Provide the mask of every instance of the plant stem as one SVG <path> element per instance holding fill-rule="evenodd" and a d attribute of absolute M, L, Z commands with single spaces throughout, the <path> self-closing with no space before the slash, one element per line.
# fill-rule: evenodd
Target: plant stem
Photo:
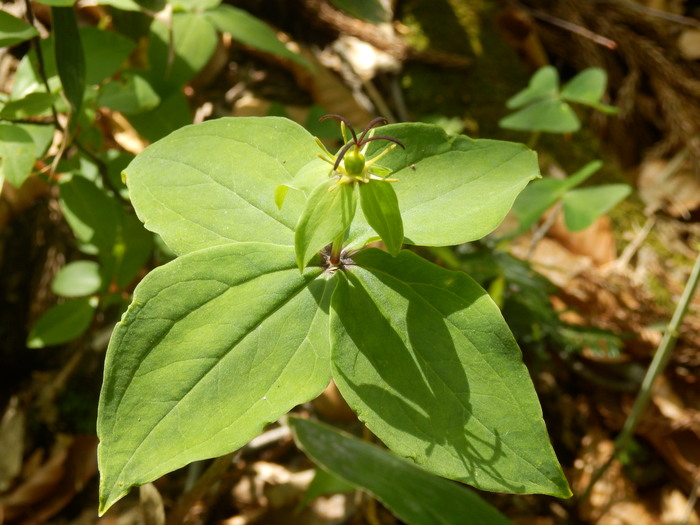
<path fill-rule="evenodd" d="M 527 145 L 528 148 L 533 149 L 536 145 L 540 137 L 541 133 L 540 131 L 535 131 L 531 133 L 530 138 Z"/>
<path fill-rule="evenodd" d="M 329 261 L 333 266 L 340 266 L 342 247 L 343 249 L 343 243 L 345 236 L 345 231 L 334 240 L 332 244 L 330 256 Z"/>
<path fill-rule="evenodd" d="M 678 336 L 678 331 L 700 280 L 700 254 L 698 254 L 682 295 L 662 340 L 647 371 L 631 411 L 625 422 L 622 430 L 615 440 L 613 454 L 593 475 L 589 484 L 581 497 L 580 501 L 586 501 L 593 487 L 609 467 L 612 462 L 628 445 L 651 396 L 653 384 L 658 377 L 663 371 L 670 358 Z"/>

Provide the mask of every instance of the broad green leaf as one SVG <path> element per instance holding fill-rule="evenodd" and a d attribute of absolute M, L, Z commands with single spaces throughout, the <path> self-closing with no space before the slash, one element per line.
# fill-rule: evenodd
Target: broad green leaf
<path fill-rule="evenodd" d="M 404 240 L 403 224 L 396 194 L 391 183 L 378 181 L 373 181 L 359 186 L 360 202 L 363 213 L 369 225 L 379 234 L 389 253 L 395 256 L 399 253 Z"/>
<path fill-rule="evenodd" d="M 49 309 L 37 322 L 30 332 L 27 341 L 27 348 L 41 348 L 65 343 L 74 339 L 83 334 L 91 323 L 97 303 L 94 298 L 69 299 L 68 300 Z"/>
<path fill-rule="evenodd" d="M 78 297 L 87 296 L 96 293 L 101 287 L 102 283 L 99 265 L 93 261 L 76 261 L 66 265 L 61 269 L 52 282 L 51 287 L 52 291 L 56 294 L 65 297 Z"/>
<path fill-rule="evenodd" d="M 74 7 L 52 7 L 54 47 L 56 69 L 61 80 L 65 95 L 75 114 L 79 113 L 82 103 L 86 84 L 85 67 L 85 57 L 76 18 Z"/>
<path fill-rule="evenodd" d="M 151 272 L 136 288 L 131 306 L 115 329 L 108 349 L 98 415 L 100 487 L 100 510 L 101 514 L 136 485 L 144 484 L 193 461 L 219 456 L 239 448 L 290 409 L 317 396 L 330 381 L 329 353 L 328 302 L 335 280 L 318 268 L 299 273 L 292 248 L 252 242 L 212 247 L 185 255 Z"/>
<path fill-rule="evenodd" d="M 148 57 L 151 68 L 145 75 L 152 87 L 164 98 L 181 88 L 189 81 L 206 65 L 216 48 L 218 37 L 215 29 L 205 16 L 193 13 L 176 12 L 172 17 L 172 32 L 165 23 L 156 19 L 152 22 L 149 40 Z"/>
<path fill-rule="evenodd" d="M 312 136 L 301 127 L 285 119 L 274 117 L 258 118 L 225 118 L 183 128 L 145 149 L 125 170 L 126 180 L 136 212 L 148 229 L 161 235 L 170 248 L 180 254 L 214 245 L 263 239 L 271 243 L 294 246 L 294 227 L 304 207 L 305 199 L 301 192 L 290 192 L 281 211 L 275 205 L 274 192 L 278 185 L 291 181 L 296 173 L 318 154 L 318 148 Z"/>
<path fill-rule="evenodd" d="M 580 121 L 568 103 L 558 99 L 546 99 L 534 103 L 500 120 L 498 125 L 502 128 L 523 131 L 536 131 L 554 133 L 568 133 L 578 131 L 580 127 Z"/>
<path fill-rule="evenodd" d="M 28 24 L 22 20 L 15 17 L 4 11 L 0 11 L 0 47 L 10 47 L 22 42 L 38 36 L 38 31 L 32 25 Z"/>
<path fill-rule="evenodd" d="M 142 113 L 154 109 L 160 102 L 160 98 L 145 78 L 134 72 L 128 71 L 123 73 L 118 79 L 113 80 L 101 88 L 97 101 L 99 105 L 128 115 Z"/>
<path fill-rule="evenodd" d="M 151 110 L 127 116 L 129 121 L 143 138 L 150 141 L 154 142 L 175 131 L 180 128 L 192 123 L 192 114 L 188 100 L 181 91 L 176 91 L 166 98 L 161 100 L 160 105 Z"/>
<path fill-rule="evenodd" d="M 497 307 L 482 288 L 465 274 L 445 270 L 405 250 L 395 257 L 373 248 L 353 255 L 354 264 L 343 273 L 332 299 L 331 332 L 333 378 L 343 396 L 367 427 L 393 451 L 412 460 L 426 470 L 486 490 L 513 493 L 541 493 L 567 498 L 571 493 L 550 444 L 537 397 L 519 349 Z"/>
<path fill-rule="evenodd" d="M 537 71 L 530 79 L 528 87 L 516 94 L 507 101 L 506 107 L 510 109 L 515 109 L 536 102 L 547 99 L 557 99 L 559 87 L 559 75 L 557 69 L 552 66 L 544 66 Z"/>
<path fill-rule="evenodd" d="M 19 126 L 8 124 L 0 124 L 0 179 L 4 178 L 17 189 L 30 175 L 36 158 L 35 153 L 35 145 L 30 134 Z"/>
<path fill-rule="evenodd" d="M 28 119 L 34 116 L 40 116 L 50 113 L 50 109 L 56 98 L 56 95 L 43 92 L 37 92 L 28 94 L 20 100 L 12 100 L 5 105 L 0 112 L 0 118 L 12 120 L 19 119 Z"/>
<path fill-rule="evenodd" d="M 70 180 L 60 183 L 61 207 L 66 220 L 76 236 L 82 242 L 95 248 L 93 249 L 87 248 L 87 253 L 111 254 L 116 240 L 119 218 L 116 207 L 118 205 L 115 200 L 107 195 L 93 183 L 81 176 L 73 176 Z"/>
<path fill-rule="evenodd" d="M 115 74 L 128 58 L 136 46 L 134 42 L 124 36 L 112 31 L 101 30 L 95 27 L 80 27 L 80 35 L 85 55 L 86 82 L 89 86 L 99 84 L 109 77 Z"/>
<path fill-rule="evenodd" d="M 592 67 L 584 70 L 579 73 L 568 82 L 561 90 L 561 97 L 562 99 L 587 105 L 595 105 L 599 103 L 605 92 L 607 81 L 607 73 L 601 68 Z"/>
<path fill-rule="evenodd" d="M 628 196 L 631 191 L 631 186 L 624 184 L 612 184 L 578 189 L 567 192 L 563 199 L 563 207 L 565 222 L 568 229 L 572 231 L 578 231 L 586 228 L 592 224 L 599 216 L 603 215 Z"/>
<path fill-rule="evenodd" d="M 392 177 L 399 180 L 393 184 L 401 212 L 406 243 L 424 246 L 439 246 L 456 245 L 482 238 L 497 227 L 510 209 L 516 197 L 529 181 L 539 176 L 536 153 L 519 144 L 489 140 L 474 140 L 464 136 L 448 136 L 439 126 L 413 123 L 392 125 L 377 129 L 377 135 L 388 135 L 403 141 L 407 150 L 396 148 L 381 160 L 382 164 L 393 171 Z M 376 235 L 358 213 L 351 231 L 351 245 L 357 248 Z M 385 146 L 373 141 L 367 155 L 372 156 Z"/>
<path fill-rule="evenodd" d="M 367 490 L 384 504 L 400 519 L 410 525 L 458 524 L 483 525 L 506 525 L 512 523 L 493 507 L 469 490 L 425 471 L 383 449 L 337 431 L 326 425 L 294 417 L 289 419 L 297 443 L 315 462 L 347 482 Z"/>
<path fill-rule="evenodd" d="M 305 67 L 310 68 L 309 63 L 299 55 L 289 50 L 277 37 L 275 32 L 265 23 L 244 10 L 228 5 L 221 5 L 216 8 L 205 12 L 204 16 L 221 32 L 230 34 L 233 39 L 253 48 L 259 50 L 291 60 Z"/>
<path fill-rule="evenodd" d="M 357 200 L 357 195 L 352 185 L 344 184 L 338 185 L 336 180 L 329 179 L 317 187 L 311 194 L 295 228 L 295 240 L 296 260 L 300 270 L 304 268 L 310 259 L 323 248 L 331 243 L 348 229 L 355 215 Z"/>

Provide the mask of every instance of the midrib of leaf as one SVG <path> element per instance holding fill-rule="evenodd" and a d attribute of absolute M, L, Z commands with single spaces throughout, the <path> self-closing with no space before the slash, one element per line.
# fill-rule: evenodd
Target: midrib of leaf
<path fill-rule="evenodd" d="M 132 453 L 121 469 L 119 474 L 125 471 L 136 456 L 143 445 L 147 442 L 148 438 L 179 404 L 183 402 L 200 382 L 206 378 L 223 360 L 229 353 L 234 348 L 247 337 L 256 331 L 264 321 L 271 317 L 293 299 L 314 280 L 303 283 L 297 290 L 285 297 L 282 302 L 277 304 L 254 325 L 253 325 L 236 340 L 230 346 L 229 350 L 222 356 L 216 360 L 214 365 L 204 372 L 201 376 L 180 400 L 167 410 L 156 424 L 152 428 L 149 433 L 132 452 Z M 160 342 L 172 329 L 172 324 L 159 339 Z M 284 271 L 289 271 L 289 269 L 285 269 L 267 273 L 264 275 L 270 275 Z M 188 315 L 196 310 L 193 308 L 188 311 L 186 315 L 182 316 L 178 320 L 184 319 Z M 112 484 L 110 492 L 114 489 L 119 478 L 117 474 L 115 482 Z M 247 408 L 242 415 L 246 413 L 259 403 L 259 400 L 256 404 Z M 133 375 L 124 391 L 125 392 L 136 374 Z M 222 294 L 218 294 L 215 298 L 220 297 L 224 293 L 228 290 L 224 290 Z M 209 299 L 201 305 L 205 304 L 214 299 Z M 116 414 L 114 420 L 119 419 Z M 124 398 L 122 394 L 120 401 Z"/>
<path fill-rule="evenodd" d="M 464 332 L 451 321 L 439 310 L 417 293 L 412 285 L 428 286 L 436 289 L 441 292 L 446 291 L 464 303 L 464 299 L 450 290 L 430 284 L 420 283 L 412 283 L 403 281 L 384 271 L 372 267 L 373 272 L 379 273 L 383 275 L 388 279 L 407 286 L 412 291 L 413 295 L 418 297 L 422 303 L 427 305 L 441 316 L 447 322 L 463 337 L 470 343 L 472 347 L 478 348 L 478 345 L 474 344 Z M 477 421 L 488 434 L 496 437 L 490 429 L 474 414 L 472 410 L 468 409 L 450 386 L 445 383 L 442 377 L 432 366 L 430 361 L 424 361 L 433 372 L 453 398 L 455 398 L 465 411 L 470 414 L 471 418 Z M 513 455 L 521 460 L 525 460 L 529 464 L 546 479 L 548 479 L 545 473 L 535 464 L 531 461 L 524 458 L 518 453 L 512 449 L 509 443 L 505 443 L 501 440 L 503 446 L 509 449 Z M 518 407 L 522 409 L 522 406 L 518 398 L 514 396 L 509 387 L 502 381 L 511 399 L 515 402 Z M 494 371 L 500 379 L 500 375 L 484 357 L 482 353 L 477 351 L 476 353 L 482 362 L 488 365 L 489 368 Z M 379 304 L 375 302 L 375 306 L 384 313 Z M 456 457 L 450 450 L 450 454 L 457 459 L 462 459 L 457 455 Z M 388 316 L 384 315 L 385 320 L 389 320 Z M 416 352 L 423 360 L 425 358 Z M 360 267 L 367 270 L 369 267 Z M 504 401 L 501 397 L 497 399 Z"/>

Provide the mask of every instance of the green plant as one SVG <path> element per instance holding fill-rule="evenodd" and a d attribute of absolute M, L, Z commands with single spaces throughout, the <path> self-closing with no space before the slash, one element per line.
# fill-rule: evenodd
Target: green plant
<path fill-rule="evenodd" d="M 568 498 L 570 491 L 549 442 L 537 398 L 518 348 L 499 311 L 486 292 L 464 273 L 444 270 L 400 245 L 451 246 L 484 237 L 500 223 L 518 194 L 538 173 L 535 154 L 519 144 L 446 135 L 439 127 L 425 124 L 396 124 L 343 137 L 346 144 L 334 156 L 301 127 L 281 117 L 219 119 L 179 130 L 142 151 L 124 172 L 135 211 L 148 229 L 157 233 L 179 257 L 147 275 L 136 288 L 131 306 L 115 329 L 108 350 L 98 418 L 101 513 L 135 487 L 195 460 L 218 456 L 236 450 L 293 407 L 319 395 L 332 378 L 365 425 L 393 451 L 433 473 L 484 489 L 513 493 L 537 492 Z M 369 246 L 381 237 L 392 253 Z M 383 138 L 405 146 L 384 151 Z M 358 197 L 363 214 L 355 213 Z M 372 162 L 381 156 L 382 169 Z"/>
<path fill-rule="evenodd" d="M 303 57 L 289 51 L 266 24 L 240 9 L 213 0 L 170 2 L 107 0 L 97 3 L 110 8 L 117 26 L 127 10 L 132 16 L 131 32 L 136 18 L 144 22 L 139 35 L 96 27 L 78 27 L 72 0 L 47 0 L 41 3 L 51 6 L 52 21 L 50 38 L 41 40 L 32 24 L 0 11 L 0 45 L 11 46 L 30 40 L 33 46 L 20 62 L 10 93 L 0 96 L 0 187 L 4 180 L 18 189 L 32 174 L 45 175 L 48 181 L 59 185 L 61 209 L 84 256 L 95 260 L 72 261 L 57 276 L 51 290 L 65 300 L 46 311 L 33 326 L 26 343 L 30 348 L 58 345 L 75 339 L 89 329 L 97 312 L 123 302 L 140 270 L 154 253 L 153 237 L 136 218 L 128 203 L 128 193 L 118 175 L 133 156 L 117 150 L 102 151 L 102 138 L 93 123 L 101 110 L 121 111 L 143 137 L 153 141 L 193 120 L 182 88 L 207 64 L 216 47 L 219 33 L 229 33 L 241 43 L 309 67 Z M 146 43 L 142 54 L 147 57 L 147 68 L 135 52 L 139 37 Z M 61 142 L 55 155 L 48 150 L 56 131 Z M 27 19 L 33 23 L 33 8 L 27 2 Z"/>
<path fill-rule="evenodd" d="M 570 103 L 585 105 L 606 113 L 613 114 L 617 112 L 617 108 L 599 102 L 605 91 L 607 80 L 607 73 L 599 68 L 589 68 L 582 71 L 569 81 L 563 88 L 559 89 L 559 75 L 557 69 L 552 66 L 544 66 L 531 77 L 528 87 L 511 97 L 505 105 L 510 109 L 518 109 L 518 111 L 500 120 L 499 124 L 502 128 L 524 131 L 559 133 L 567 133 L 579 131 L 581 124 Z"/>

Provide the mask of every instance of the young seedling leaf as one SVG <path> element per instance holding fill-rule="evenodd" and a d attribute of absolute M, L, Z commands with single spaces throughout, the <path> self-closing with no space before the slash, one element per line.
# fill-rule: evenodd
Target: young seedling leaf
<path fill-rule="evenodd" d="M 584 70 L 579 73 L 568 82 L 561 90 L 561 98 L 565 100 L 582 104 L 595 106 L 599 103 L 605 92 L 607 81 L 607 73 L 601 68 L 592 67 Z"/>
<path fill-rule="evenodd" d="M 548 99 L 533 103 L 499 121 L 499 126 L 506 129 L 525 131 L 557 133 L 570 133 L 580 130 L 580 121 L 569 104 L 561 100 L 556 99 Z"/>
<path fill-rule="evenodd" d="M 510 209 L 516 197 L 529 181 L 539 177 L 536 154 L 520 144 L 489 140 L 474 140 L 464 136 L 449 136 L 437 125 L 411 123 L 386 126 L 378 129 L 377 134 L 394 137 L 406 145 L 406 149 L 396 148 L 381 160 L 381 164 L 392 170 L 391 177 L 399 180 L 392 186 L 396 193 L 402 218 L 405 242 L 420 246 L 444 246 L 455 245 L 482 238 L 497 227 Z M 349 242 L 352 248 L 363 246 L 368 239 L 377 235 L 359 213 L 351 229 Z M 368 150 L 368 158 L 376 154 L 385 145 L 372 142 Z"/>
<path fill-rule="evenodd" d="M 145 149 L 125 170 L 126 181 L 137 214 L 147 228 L 159 234 L 173 251 L 180 254 L 214 245 L 263 239 L 267 242 L 290 246 L 294 245 L 294 227 L 303 209 L 306 200 L 301 192 L 289 192 L 281 211 L 274 202 L 274 188 L 292 180 L 298 171 L 317 155 L 318 148 L 312 136 L 301 127 L 282 117 L 247 118 L 223 118 L 183 128 Z"/>
<path fill-rule="evenodd" d="M 385 450 L 335 430 L 327 425 L 291 416 L 289 420 L 298 444 L 316 463 L 347 482 L 364 489 L 377 498 L 405 523 L 412 525 L 457 524 L 467 522 L 471 525 L 512 525 L 510 521 L 493 507 L 471 491 L 425 471 Z"/>
<path fill-rule="evenodd" d="M 529 184 L 518 196 L 513 206 L 513 212 L 519 223 L 518 233 L 522 233 L 533 227 L 547 210 L 561 198 L 565 192 L 564 187 L 567 181 L 548 178 L 547 179 L 537 180 Z"/>
<path fill-rule="evenodd" d="M 567 498 L 571 493 L 549 441 L 538 400 L 519 349 L 497 307 L 482 288 L 465 274 L 445 270 L 408 251 L 402 251 L 396 258 L 374 248 L 353 254 L 354 264 L 343 273 L 332 299 L 331 334 L 333 378 L 343 396 L 362 421 L 394 452 L 410 459 L 428 471 L 487 490 L 511 493 L 541 493 Z"/>
<path fill-rule="evenodd" d="M 369 183 L 361 184 L 359 188 L 361 208 L 368 223 L 379 235 L 384 243 L 389 253 L 395 256 L 399 253 L 404 239 L 403 224 L 395 191 L 391 183 L 378 181 L 372 181 Z"/>
<path fill-rule="evenodd" d="M 565 222 L 568 229 L 572 231 L 579 231 L 588 227 L 599 217 L 606 213 L 630 194 L 631 186 L 624 184 L 612 184 L 578 189 L 567 192 L 563 199 L 563 207 Z"/>
<path fill-rule="evenodd" d="M 38 36 L 38 31 L 32 26 L 20 19 L 15 17 L 4 11 L 0 11 L 0 48 L 5 47 L 10 47 L 22 42 Z"/>
<path fill-rule="evenodd" d="M 516 109 L 532 103 L 547 100 L 556 99 L 558 95 L 559 85 L 559 77 L 557 69 L 552 66 L 545 66 L 540 69 L 531 77 L 528 87 L 522 90 L 512 97 L 506 103 L 507 109 Z"/>
<path fill-rule="evenodd" d="M 351 184 L 339 184 L 333 179 L 329 179 L 316 187 L 311 194 L 295 228 L 295 238 L 296 260 L 301 271 L 313 256 L 347 230 L 355 215 L 357 200 L 357 194 Z"/>
<path fill-rule="evenodd" d="M 335 278 L 328 278 L 319 267 L 299 274 L 293 248 L 257 243 L 238 243 L 208 248 L 184 255 L 154 270 L 136 287 L 132 304 L 116 328 L 108 348 L 97 422 L 101 514 L 134 486 L 144 484 L 193 461 L 223 455 L 239 448 L 293 407 L 318 395 L 330 380 L 329 351 L 328 304 Z"/>
<path fill-rule="evenodd" d="M 0 124 L 0 179 L 4 178 L 17 189 L 30 175 L 36 158 L 35 153 L 35 144 L 28 132 L 18 126 L 7 124 Z"/>

